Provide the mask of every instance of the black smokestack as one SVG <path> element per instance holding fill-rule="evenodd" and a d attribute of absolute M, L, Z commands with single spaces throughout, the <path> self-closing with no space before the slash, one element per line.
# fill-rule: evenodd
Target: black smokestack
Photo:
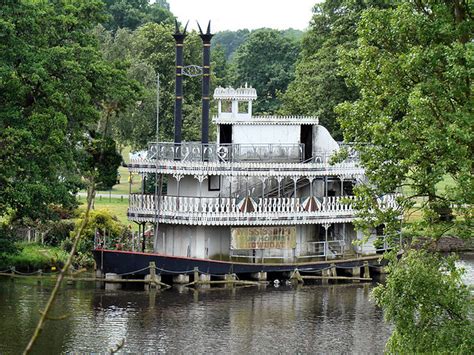
<path fill-rule="evenodd" d="M 201 38 L 203 43 L 203 66 L 202 89 L 202 131 L 201 140 L 202 144 L 208 144 L 209 140 L 209 121 L 210 99 L 210 57 L 211 55 L 210 50 L 211 44 L 211 40 L 213 36 L 210 32 L 210 20 L 209 22 L 206 33 L 204 33 L 198 23 Z"/>
<path fill-rule="evenodd" d="M 173 34 L 176 44 L 176 68 L 175 91 L 175 97 L 174 120 L 174 144 L 180 144 L 182 139 L 181 135 L 182 115 L 183 87 L 183 46 L 186 35 L 187 23 L 182 33 L 180 32 L 179 25 L 175 19 L 175 33 Z"/>

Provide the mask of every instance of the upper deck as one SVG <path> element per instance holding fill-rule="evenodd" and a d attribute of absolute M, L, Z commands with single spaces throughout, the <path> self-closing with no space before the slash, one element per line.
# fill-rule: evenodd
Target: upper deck
<path fill-rule="evenodd" d="M 177 144 L 168 142 L 149 143 L 148 150 L 131 155 L 128 166 L 131 171 L 143 173 L 184 174 L 201 175 L 232 175 L 263 176 L 267 175 L 292 176 L 359 175 L 363 175 L 364 171 L 359 165 L 358 153 L 348 148 L 349 155 L 344 161 L 332 164 L 332 158 L 336 152 L 317 151 L 307 160 L 304 154 L 305 150 L 305 144 L 203 144 L 199 142 L 193 142 Z"/>

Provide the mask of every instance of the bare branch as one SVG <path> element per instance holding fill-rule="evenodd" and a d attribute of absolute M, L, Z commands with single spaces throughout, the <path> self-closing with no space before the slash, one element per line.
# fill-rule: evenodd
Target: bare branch
<path fill-rule="evenodd" d="M 28 344 L 23 353 L 24 354 L 29 354 L 44 327 L 45 321 L 51 318 L 48 315 L 55 300 L 62 282 L 71 265 L 73 257 L 75 253 L 83 231 L 88 221 L 90 211 L 95 191 L 95 186 L 94 179 L 92 178 L 87 190 L 87 206 L 84 218 L 80 227 L 75 236 L 72 248 L 67 260 L 58 277 L 55 286 L 52 291 L 44 310 L 41 312 L 42 316 L 40 318 L 33 334 Z"/>

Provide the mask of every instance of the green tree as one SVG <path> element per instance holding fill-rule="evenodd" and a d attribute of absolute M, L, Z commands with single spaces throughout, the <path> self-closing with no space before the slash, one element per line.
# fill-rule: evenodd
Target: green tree
<path fill-rule="evenodd" d="M 106 10 L 109 15 L 108 20 L 104 22 L 106 29 L 115 31 L 120 28 L 127 28 L 133 30 L 144 24 L 149 22 L 158 23 L 165 23 L 172 24 L 174 21 L 174 16 L 169 10 L 169 4 L 164 0 L 157 1 L 152 3 L 148 0 L 105 0 Z"/>
<path fill-rule="evenodd" d="M 258 98 L 255 104 L 255 113 L 274 113 L 281 106 L 278 97 L 279 93 L 286 91 L 288 84 L 293 80 L 295 63 L 300 49 L 300 44 L 285 36 L 281 31 L 270 29 L 261 29 L 252 32 L 247 39 L 238 49 L 232 62 L 232 70 L 233 84 L 237 86 L 245 84 L 246 82 L 257 90 Z"/>
<path fill-rule="evenodd" d="M 73 193 L 80 187 L 83 173 L 77 159 L 89 130 L 94 129 L 103 112 L 104 105 L 110 103 L 117 93 L 117 86 L 127 84 L 123 70 L 104 61 L 98 50 L 96 41 L 90 30 L 106 17 L 101 1 L 75 1 L 63 0 L 54 2 L 32 1 L 8 2 L 0 8 L 0 161 L 0 216 L 8 215 L 13 219 L 28 217 L 35 219 L 51 218 L 55 216 L 56 206 L 74 207 L 76 203 Z"/>
<path fill-rule="evenodd" d="M 356 205 L 360 210 L 359 227 L 368 230 L 383 223 L 388 237 L 396 236 L 400 227 L 400 216 L 415 209 L 421 211 L 420 222 L 403 225 L 405 239 L 420 234 L 437 239 L 446 233 L 472 239 L 473 221 L 473 124 L 472 74 L 473 70 L 473 7 L 472 2 L 428 0 L 422 1 L 399 2 L 395 7 L 386 9 L 367 9 L 362 15 L 357 28 L 358 40 L 356 48 L 343 51 L 342 67 L 349 83 L 357 88 L 360 96 L 356 101 L 340 104 L 337 109 L 345 140 L 354 143 L 369 180 L 357 188 L 356 193 L 360 198 Z M 386 318 L 394 324 L 394 331 L 387 345 L 387 351 L 397 353 L 440 352 L 471 353 L 474 351 L 471 300 L 452 259 L 415 251 L 407 251 L 399 261 L 392 259 L 386 285 L 378 287 L 374 294 L 379 305 L 384 309 Z M 389 208 L 380 204 L 379 196 L 396 191 L 405 193 L 397 198 L 398 206 Z M 440 184 L 447 178 L 452 179 L 452 186 L 441 188 Z"/>
<path fill-rule="evenodd" d="M 425 251 L 412 251 L 399 260 L 394 256 L 389 267 L 390 276 L 385 284 L 381 284 L 375 288 L 373 294 L 377 304 L 383 308 L 385 319 L 394 324 L 394 329 L 385 349 L 390 353 L 457 353 L 472 354 L 474 350 L 474 325 L 469 317 L 473 310 L 468 287 L 461 282 L 462 271 L 456 268 L 454 257 L 445 258 Z"/>
<path fill-rule="evenodd" d="M 374 225 L 385 223 L 389 231 L 394 231 L 398 221 L 393 210 L 384 212 L 378 209 L 373 197 L 391 192 L 403 190 L 406 194 L 399 197 L 400 212 L 406 212 L 415 206 L 422 212 L 421 223 L 410 225 L 425 235 L 436 237 L 449 233 L 461 236 L 472 237 L 474 186 L 472 160 L 474 155 L 472 79 L 473 65 L 473 38 L 472 3 L 433 0 L 401 3 L 394 9 L 370 9 L 364 13 L 358 27 L 358 48 L 346 51 L 343 60 L 343 69 L 352 84 L 360 90 L 360 98 L 354 102 L 341 104 L 338 109 L 345 140 L 353 142 L 360 155 L 362 164 L 366 167 L 369 183 L 358 189 L 365 212 L 365 220 Z M 440 184 L 447 176 L 453 180 L 452 186 L 441 189 Z"/>
<path fill-rule="evenodd" d="M 231 60 L 235 52 L 246 40 L 250 32 L 248 29 L 240 29 L 242 30 L 232 31 L 229 30 L 217 32 L 214 37 L 212 43 L 213 50 L 219 46 L 223 48 L 226 60 Z"/>
<path fill-rule="evenodd" d="M 363 11 L 370 7 L 383 5 L 385 1 L 377 1 L 327 0 L 315 5 L 313 11 L 314 12 L 309 29 L 305 34 L 303 38 L 301 55 L 296 65 L 295 78 L 289 85 L 287 90 L 282 97 L 283 104 L 282 113 L 287 114 L 313 115 L 319 117 L 320 123 L 326 127 L 336 139 L 342 139 L 342 134 L 334 110 L 338 104 L 347 101 L 354 101 L 358 96 L 358 88 L 346 86 L 345 76 L 341 71 L 338 62 L 338 50 L 354 48 L 357 42 L 357 24 Z"/>

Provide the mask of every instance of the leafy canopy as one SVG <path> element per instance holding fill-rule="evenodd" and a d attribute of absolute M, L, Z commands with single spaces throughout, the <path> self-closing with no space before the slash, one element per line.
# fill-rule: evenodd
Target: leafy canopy
<path fill-rule="evenodd" d="M 412 250 L 399 260 L 395 257 L 391 260 L 387 282 L 376 287 L 373 292 L 377 304 L 383 308 L 385 319 L 394 324 L 394 329 L 385 349 L 390 353 L 459 353 L 472 354 L 474 350 L 474 325 L 469 317 L 473 310 L 468 287 L 462 283 L 462 270 L 456 267 L 454 257 L 445 258 L 425 251 L 418 251 Z"/>
<path fill-rule="evenodd" d="M 411 226 L 426 236 L 438 237 L 448 232 L 460 236 L 472 237 L 473 210 L 472 206 L 474 194 L 472 158 L 474 154 L 472 80 L 474 51 L 472 14 L 474 9 L 472 2 L 426 0 L 428 1 L 400 2 L 396 7 L 387 9 L 369 9 L 363 13 L 357 32 L 359 37 L 357 47 L 343 52 L 342 67 L 350 83 L 361 92 L 358 100 L 342 104 L 337 108 L 346 141 L 355 142 L 370 182 L 358 189 L 358 194 L 363 197 L 364 222 L 373 226 L 384 222 L 392 233 L 398 226 L 397 212 L 392 210 L 385 212 L 379 210 L 373 197 L 400 190 L 407 194 L 399 197 L 400 212 L 406 212 L 415 206 L 422 214 L 421 222 Z M 439 184 L 448 177 L 453 180 L 452 186 L 441 189 Z"/>
<path fill-rule="evenodd" d="M 286 91 L 288 85 L 293 79 L 294 67 L 300 48 L 299 42 L 285 36 L 283 32 L 271 29 L 261 29 L 251 32 L 248 36 L 245 42 L 238 48 L 233 59 L 231 69 L 232 81 L 235 86 L 239 86 L 247 83 L 257 90 L 258 98 L 256 101 L 254 111 L 257 113 L 274 113 L 281 106 L 278 97 L 279 93 Z"/>
<path fill-rule="evenodd" d="M 117 87 L 121 86 L 122 94 L 130 97 L 123 69 L 105 62 L 98 50 L 96 41 L 91 31 L 94 26 L 105 18 L 103 4 L 97 0 L 61 1 L 26 1 L 6 2 L 0 9 L 0 216 L 9 215 L 13 220 L 25 217 L 41 219 L 54 217 L 55 206 L 74 207 L 76 202 L 72 193 L 79 188 L 83 165 L 78 164 L 78 155 L 89 135 L 102 114 L 104 107 L 114 101 L 121 108 L 124 97 L 119 98 Z"/>
<path fill-rule="evenodd" d="M 287 114 L 313 115 L 318 117 L 321 124 L 327 128 L 336 139 L 342 139 L 342 134 L 334 110 L 337 105 L 345 101 L 352 102 L 358 97 L 358 91 L 356 87 L 350 87 L 346 85 L 345 78 L 338 63 L 338 50 L 355 48 L 357 44 L 357 24 L 363 11 L 368 8 L 385 6 L 385 1 L 376 0 L 366 1 L 338 0 L 328 0 L 314 5 L 313 14 L 309 29 L 304 35 L 300 57 L 296 64 L 295 77 L 282 97 L 283 104 L 282 112 Z"/>
<path fill-rule="evenodd" d="M 109 30 L 115 31 L 120 28 L 127 28 L 133 30 L 144 24 L 151 22 L 154 23 L 166 23 L 171 24 L 175 21 L 173 15 L 169 10 L 169 5 L 166 0 L 161 0 L 150 3 L 150 0 L 105 0 L 106 10 L 109 16 L 103 25 Z"/>

